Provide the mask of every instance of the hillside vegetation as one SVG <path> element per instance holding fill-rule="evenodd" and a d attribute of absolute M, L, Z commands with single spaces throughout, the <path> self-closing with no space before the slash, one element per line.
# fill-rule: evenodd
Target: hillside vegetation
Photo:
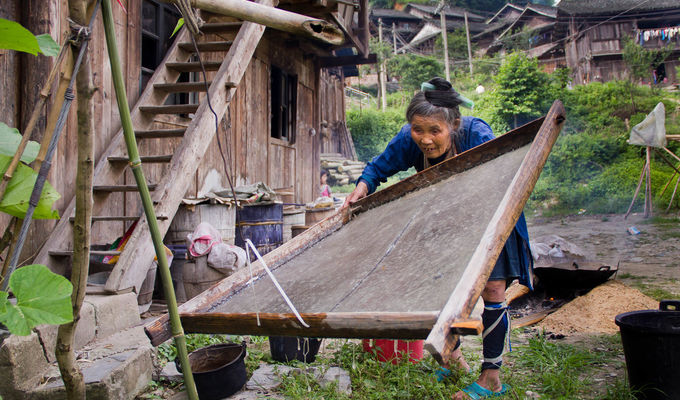
<path fill-rule="evenodd" d="M 627 144 L 630 128 L 643 120 L 658 102 L 663 102 L 666 109 L 666 134 L 680 134 L 679 108 L 680 96 L 662 89 L 634 85 L 627 81 L 588 84 L 571 88 L 568 84 L 569 71 L 561 69 L 549 75 L 541 71 L 536 61 L 517 53 L 507 57 L 497 71 L 476 74 L 473 79 L 461 71 L 452 80 L 455 88 L 476 102 L 474 111 L 462 109 L 463 114 L 474 115 L 486 120 L 498 135 L 544 114 L 556 98 L 562 100 L 567 110 L 567 121 L 553 149 L 527 206 L 527 212 L 545 215 L 579 213 L 597 214 L 625 212 L 631 200 L 644 163 L 645 152 L 643 147 Z M 384 113 L 374 108 L 348 110 L 347 119 L 360 158 L 366 162 L 382 151 L 387 143 L 405 122 L 404 111 L 413 89 L 409 86 L 408 91 L 392 93 L 388 97 L 389 110 Z M 674 171 L 656 154 L 652 155 L 652 191 L 655 206 L 665 208 L 670 200 L 675 181 L 660 195 Z M 680 154 L 680 145 L 669 141 L 668 148 Z M 634 210 L 641 210 L 643 196 L 641 191 Z M 475 90 L 479 83 L 485 86 L 485 93 L 477 94 Z M 409 81 L 426 80 L 425 76 L 419 77 L 409 76 Z M 675 210 L 680 205 L 676 195 Z"/>

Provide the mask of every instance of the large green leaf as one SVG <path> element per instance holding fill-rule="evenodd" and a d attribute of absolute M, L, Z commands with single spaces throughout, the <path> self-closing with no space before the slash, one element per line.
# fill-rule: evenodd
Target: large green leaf
<path fill-rule="evenodd" d="M 10 214 L 19 218 L 23 218 L 28 208 L 28 203 L 37 177 L 37 173 L 24 164 L 20 162 L 10 181 L 3 197 L 0 201 L 0 211 Z M 52 210 L 52 206 L 55 201 L 60 198 L 60 194 L 55 190 L 49 182 L 45 182 L 41 196 L 33 215 L 33 219 L 59 219 L 58 211 Z M 11 161 L 11 157 L 0 154 L 0 174 L 4 174 Z"/>
<path fill-rule="evenodd" d="M 17 149 L 22 137 L 18 130 L 10 127 L 4 123 L 0 122 L 0 154 L 13 157 Z M 36 157 L 39 151 L 40 147 L 39 143 L 30 140 L 27 144 L 21 157 L 21 161 L 28 164 L 32 162 Z"/>
<path fill-rule="evenodd" d="M 28 53 L 36 55 L 41 51 L 41 49 L 37 39 L 32 33 L 18 23 L 16 22 L 0 18 L 0 48 L 14 50 Z"/>
<path fill-rule="evenodd" d="M 40 50 L 44 55 L 54 57 L 58 55 L 60 50 L 59 44 L 54 41 L 52 37 L 48 34 L 43 34 L 35 36 L 40 48 Z"/>
<path fill-rule="evenodd" d="M 0 313 L 0 320 L 13 334 L 22 335 L 28 335 L 34 326 L 44 324 L 62 324 L 72 321 L 72 313 L 71 298 L 72 286 L 70 282 L 62 276 L 52 273 L 46 266 L 34 264 L 16 270 L 10 277 L 9 285 L 17 300 L 17 305 L 6 303 L 5 313 Z"/>

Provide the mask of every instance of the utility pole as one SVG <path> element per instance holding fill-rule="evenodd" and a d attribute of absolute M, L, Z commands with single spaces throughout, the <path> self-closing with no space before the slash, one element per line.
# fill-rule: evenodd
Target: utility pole
<path fill-rule="evenodd" d="M 471 49 L 470 34 L 469 29 L 468 18 L 467 9 L 464 13 L 465 26 L 466 30 L 467 45 L 468 53 L 469 68 L 471 77 L 473 76 L 473 69 L 472 58 Z"/>
<path fill-rule="evenodd" d="M 396 35 L 395 23 L 393 21 L 392 26 L 392 32 L 393 50 L 393 54 L 395 54 L 395 56 L 397 52 Z"/>
<path fill-rule="evenodd" d="M 380 17 L 378 20 L 378 27 L 380 48 L 379 77 L 382 111 L 385 112 L 387 105 L 386 96 L 386 84 L 385 63 L 382 46 L 383 42 L 382 27 L 382 20 Z"/>
<path fill-rule="evenodd" d="M 446 25 L 446 19 L 444 9 L 446 5 L 443 0 L 436 9 L 440 12 L 441 30 L 443 42 L 444 59 L 446 80 L 450 82 L 450 73 L 449 64 L 447 32 Z"/>

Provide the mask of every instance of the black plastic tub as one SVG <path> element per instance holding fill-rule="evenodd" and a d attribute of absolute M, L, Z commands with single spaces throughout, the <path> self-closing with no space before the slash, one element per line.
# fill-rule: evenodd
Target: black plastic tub
<path fill-rule="evenodd" d="M 298 337 L 291 337 L 269 336 L 270 351 L 273 359 L 280 362 L 287 362 L 295 360 L 307 363 L 311 363 L 315 361 L 316 354 L 317 354 L 321 343 L 321 339 Z"/>
<path fill-rule="evenodd" d="M 245 385 L 247 377 L 244 359 L 246 355 L 246 345 L 244 341 L 240 344 L 232 343 L 216 344 L 195 350 L 189 354 L 189 360 L 200 400 L 217 400 L 225 398 L 239 391 Z M 179 359 L 174 359 L 178 370 L 182 371 Z"/>
<path fill-rule="evenodd" d="M 634 311 L 617 315 L 614 322 L 619 326 L 626 362 L 629 381 L 631 388 L 638 399 L 653 400 L 661 400 L 680 399 L 680 301 L 665 300 L 660 302 L 659 310 Z"/>

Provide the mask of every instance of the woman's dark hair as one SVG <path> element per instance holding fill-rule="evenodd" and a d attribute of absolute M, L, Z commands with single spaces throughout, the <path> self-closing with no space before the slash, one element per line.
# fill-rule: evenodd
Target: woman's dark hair
<path fill-rule="evenodd" d="M 457 131 L 456 124 L 461 116 L 459 106 L 462 102 L 458 94 L 449 82 L 440 77 L 436 77 L 427 82 L 435 89 L 420 91 L 412 98 L 406 112 L 406 119 L 410 124 L 416 115 L 427 116 L 441 116 L 447 123 L 453 132 Z"/>
<path fill-rule="evenodd" d="M 320 172 L 320 178 L 324 176 L 325 175 L 329 175 L 328 171 L 324 169 L 321 169 Z"/>

